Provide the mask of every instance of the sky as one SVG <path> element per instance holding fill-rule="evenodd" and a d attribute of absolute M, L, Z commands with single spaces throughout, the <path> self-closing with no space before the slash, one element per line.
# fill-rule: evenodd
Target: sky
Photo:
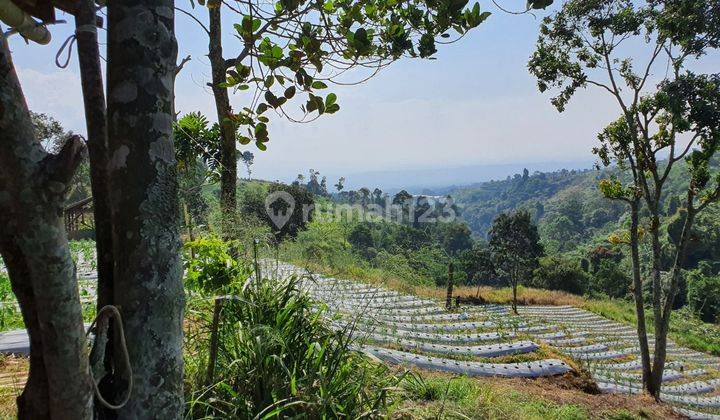
<path fill-rule="evenodd" d="M 616 106 L 607 93 L 594 89 L 578 92 L 562 114 L 549 103 L 550 95 L 539 93 L 535 81 L 525 68 L 537 39 L 540 20 L 551 11 L 538 11 L 534 15 L 512 15 L 502 12 L 489 2 L 481 2 L 481 8 L 493 13 L 486 21 L 457 43 L 439 47 L 434 60 L 404 59 L 394 63 L 372 79 L 357 86 L 332 86 L 342 110 L 305 124 L 292 123 L 277 117 L 270 123 L 270 142 L 265 152 L 249 148 L 255 155 L 252 177 L 288 181 L 311 168 L 319 171 L 332 181 L 344 175 L 350 187 L 358 186 L 353 180 L 381 179 L 389 171 L 409 174 L 397 183 L 428 184 L 431 179 L 419 181 L 417 174 L 427 170 L 427 179 L 444 171 L 462 173 L 460 178 L 441 182 L 469 183 L 506 176 L 501 172 L 522 165 L 531 170 L 589 165 L 595 160 L 590 150 L 597 142 L 597 133 L 619 115 Z M 67 69 L 59 69 L 55 63 L 55 55 L 72 30 L 72 17 L 59 15 L 70 23 L 51 26 L 53 41 L 47 46 L 27 45 L 17 35 L 10 38 L 13 57 L 30 108 L 36 112 L 48 113 L 76 132 L 85 133 L 79 74 L 75 52 Z M 210 77 L 206 35 L 194 21 L 178 12 L 175 23 L 179 47 L 178 60 L 190 54 L 192 59 L 179 75 L 176 84 L 176 109 L 181 112 L 201 111 L 214 121 L 214 105 L 207 83 Z M 232 27 L 227 23 L 224 28 L 225 55 L 229 57 L 240 50 L 240 41 L 231 37 Z M 239 93 L 230 97 L 234 107 L 240 109 L 248 99 L 247 94 Z M 522 8 L 526 1 L 503 1 L 505 8 Z M 708 60 L 708 67 L 720 67 L 719 53 Z M 205 9 L 195 9 L 192 13 L 206 23 Z M 507 168 L 493 172 L 472 169 L 484 167 Z M 365 73 L 353 73 L 355 80 L 361 79 Z"/>

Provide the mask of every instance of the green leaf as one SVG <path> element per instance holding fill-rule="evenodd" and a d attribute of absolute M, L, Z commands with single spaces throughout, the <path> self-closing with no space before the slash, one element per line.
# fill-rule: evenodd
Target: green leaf
<path fill-rule="evenodd" d="M 275 80 L 273 76 L 272 75 L 268 75 L 265 80 L 264 83 L 265 87 L 268 88 L 272 87 L 272 84 L 273 86 Z"/>
<path fill-rule="evenodd" d="M 262 114 L 263 113 L 268 109 L 268 105 L 265 103 L 259 103 L 256 109 L 256 113 L 258 114 Z"/>
<path fill-rule="evenodd" d="M 290 86 L 285 90 L 284 95 L 285 98 L 290 99 L 295 96 L 296 91 L 296 87 L 294 86 Z"/>
<path fill-rule="evenodd" d="M 313 89 L 323 89 L 327 88 L 327 86 L 324 82 L 320 81 L 314 81 L 311 86 L 312 86 Z"/>
<path fill-rule="evenodd" d="M 266 101 L 270 106 L 275 107 L 277 106 L 278 99 L 270 90 L 266 91 L 264 96 Z"/>
<path fill-rule="evenodd" d="M 259 150 L 264 151 L 268 150 L 267 149 L 267 147 L 264 143 L 260 142 L 256 142 L 256 146 Z"/>
<path fill-rule="evenodd" d="M 337 98 L 336 94 L 332 93 L 331 93 L 326 96 L 325 104 L 326 108 L 336 103 Z"/>
<path fill-rule="evenodd" d="M 328 0 L 324 3 L 323 8 L 326 12 L 331 12 L 335 9 L 334 4 L 332 0 Z"/>
<path fill-rule="evenodd" d="M 553 3 L 553 0 L 528 0 L 527 4 L 527 8 L 538 9 L 545 9 L 545 8 Z"/>

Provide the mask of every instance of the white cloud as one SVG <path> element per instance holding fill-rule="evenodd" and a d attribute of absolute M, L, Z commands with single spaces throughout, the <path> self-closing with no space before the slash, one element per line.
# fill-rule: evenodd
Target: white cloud
<path fill-rule="evenodd" d="M 41 113 L 47 113 L 62 123 L 65 128 L 80 133 L 86 133 L 80 76 L 68 69 L 49 72 L 43 72 L 28 68 L 17 67 L 16 69 L 30 110 Z"/>

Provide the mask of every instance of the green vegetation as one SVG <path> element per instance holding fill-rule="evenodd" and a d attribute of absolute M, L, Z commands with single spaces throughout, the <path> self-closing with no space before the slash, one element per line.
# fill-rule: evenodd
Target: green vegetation
<path fill-rule="evenodd" d="M 365 231 L 366 222 L 347 222 L 315 220 L 292 241 L 284 241 L 280 244 L 279 257 L 283 260 L 336 276 L 353 278 L 362 281 L 381 284 L 402 291 L 439 299 L 444 298 L 445 290 L 439 286 L 443 286 L 447 275 L 446 266 L 437 262 L 431 254 L 419 251 L 422 243 L 412 242 L 414 247 L 406 248 L 397 245 L 397 239 L 393 240 L 395 254 L 383 249 L 372 258 L 367 258 L 362 247 L 355 246 L 349 239 L 353 232 Z M 632 324 L 636 322 L 635 307 L 627 297 L 630 280 L 619 259 L 621 255 L 601 247 L 585 259 L 586 271 L 578 260 L 571 259 L 569 255 L 550 255 L 539 259 L 539 265 L 530 279 L 518 286 L 518 304 L 575 305 L 617 321 Z M 670 326 L 670 337 L 681 345 L 720 356 L 720 326 L 702 321 L 690 305 L 674 314 Z M 499 283 L 484 276 L 479 284 L 465 274 L 454 291 L 456 296 L 478 296 L 490 303 L 510 304 L 512 300 L 512 288 L 498 288 Z M 403 232 L 402 237 L 407 233 L 407 228 L 385 222 L 375 222 L 374 228 L 387 232 Z M 481 253 L 484 248 L 476 245 L 468 254 Z M 457 260 L 460 268 L 469 263 L 460 256 Z M 653 323 L 651 315 L 646 322 L 651 332 Z M 443 259 L 438 261 L 448 262 L 450 258 L 441 253 Z M 275 257 L 275 251 L 267 251 L 268 256 Z"/>
<path fill-rule="evenodd" d="M 665 342 L 677 295 L 684 295 L 682 288 L 687 253 L 695 220 L 707 207 L 720 200 L 720 174 L 710 166 L 720 144 L 720 75 L 698 71 L 697 63 L 704 63 L 704 57 L 720 46 L 717 5 L 711 1 L 634 3 L 626 0 L 597 1 L 569 0 L 557 11 L 543 20 L 535 50 L 528 64 L 529 71 L 536 79 L 540 92 L 551 91 L 556 95 L 549 101 L 562 113 L 577 91 L 597 88 L 615 102 L 618 118 L 598 133 L 599 144 L 592 150 L 603 166 L 625 168 L 624 179 L 613 177 L 600 181 L 599 186 L 604 198 L 626 205 L 630 215 L 630 225 L 625 231 L 631 255 L 633 297 L 636 303 L 639 347 L 642 363 L 643 388 L 659 400 L 666 355 Z M 669 174 L 678 162 L 683 162 L 685 171 L 674 174 L 687 186 L 682 193 L 679 235 L 669 247 L 663 247 L 662 240 L 667 234 L 661 226 L 676 215 L 666 213 Z M 654 317 L 655 350 L 650 363 L 649 341 L 645 329 L 645 308 L 649 294 Z M 651 254 L 640 259 L 641 235 L 651 244 Z M 665 66 L 665 75 L 651 81 L 650 74 L 656 75 Z M 631 52 L 624 47 L 629 43 L 640 48 Z M 647 214 L 641 225 L 640 210 Z M 643 275 L 642 270 L 649 270 L 649 275 Z"/>
<path fill-rule="evenodd" d="M 514 312 L 517 313 L 517 288 L 520 281 L 530 278 L 533 270 L 538 265 L 538 258 L 542 256 L 544 252 L 543 248 L 540 244 L 537 228 L 532 222 L 529 212 L 520 211 L 509 215 L 503 214 L 496 218 L 489 233 L 489 246 L 492 253 L 496 272 L 509 280 L 513 294 L 512 307 Z"/>
<path fill-rule="evenodd" d="M 409 400 L 406 410 L 413 415 L 420 418 L 477 418 L 500 419 L 586 419 L 591 417 L 584 408 L 574 404 L 558 404 L 515 391 L 500 392 L 497 388 L 481 384 L 467 377 L 453 377 L 455 378 L 411 376 L 403 382 L 403 387 Z"/>
<path fill-rule="evenodd" d="M 230 246 L 214 238 L 189 243 L 186 249 L 195 251 L 196 258 L 188 257 L 188 289 L 202 296 L 231 292 L 233 297 L 212 305 L 213 299 L 192 299 L 189 308 L 189 329 L 185 346 L 186 358 L 186 387 L 188 391 L 187 416 L 194 418 L 279 418 L 302 416 L 306 418 L 375 417 L 385 412 L 392 401 L 394 387 L 402 377 L 391 374 L 388 368 L 349 348 L 350 340 L 347 331 L 332 331 L 324 320 L 322 308 L 318 309 L 308 296 L 299 291 L 297 277 L 281 279 L 269 277 L 248 277 L 253 270 L 229 256 Z"/>

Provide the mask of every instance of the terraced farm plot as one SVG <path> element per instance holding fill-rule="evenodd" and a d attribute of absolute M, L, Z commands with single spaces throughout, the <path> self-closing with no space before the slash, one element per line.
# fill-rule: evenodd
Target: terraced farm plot
<path fill-rule="evenodd" d="M 462 307 L 455 311 L 446 311 L 437 302 L 361 283 L 307 274 L 298 267 L 265 261 L 264 272 L 281 278 L 303 274 L 302 289 L 327 306 L 331 324 L 334 328 L 349 330 L 358 349 L 384 362 L 472 376 L 535 377 L 560 375 L 573 369 L 570 365 L 556 356 L 559 352 L 591 372 L 603 392 L 635 394 L 641 392 L 640 364 L 635 330 L 633 326 L 612 321 L 587 311 L 570 306 L 520 306 L 518 315 L 512 314 L 509 307 L 501 305 Z M 668 364 L 664 377 L 663 400 L 675 406 L 677 411 L 692 418 L 720 418 L 720 358 L 684 348 L 668 342 Z M 0 354 L 27 354 L 29 345 L 24 329 L 0 333 Z M 81 299 L 88 304 L 94 303 L 96 274 L 90 262 L 80 260 L 78 270 Z M 2 306 L 15 306 L 16 302 L 3 302 Z"/>
<path fill-rule="evenodd" d="M 626 393 L 641 393 L 640 363 L 635 328 L 631 326 L 612 321 L 587 311 L 570 306 L 520 306 L 518 315 L 511 314 L 510 307 L 498 305 L 464 307 L 455 312 L 447 311 L 436 302 L 356 282 L 325 277 L 313 274 L 303 281 L 303 289 L 327 306 L 334 327 L 352 331 L 357 348 L 387 363 L 410 365 L 425 369 L 479 376 L 536 377 L 562 374 L 572 369 L 565 361 L 547 356 L 545 349 L 553 349 L 567 356 L 590 372 L 603 392 Z M 681 347 L 671 341 L 668 345 L 668 362 L 663 389 L 663 400 L 675 406 L 677 411 L 692 418 L 720 418 L 720 358 Z M 286 264 L 268 265 L 281 277 L 303 273 L 299 268 Z"/>

